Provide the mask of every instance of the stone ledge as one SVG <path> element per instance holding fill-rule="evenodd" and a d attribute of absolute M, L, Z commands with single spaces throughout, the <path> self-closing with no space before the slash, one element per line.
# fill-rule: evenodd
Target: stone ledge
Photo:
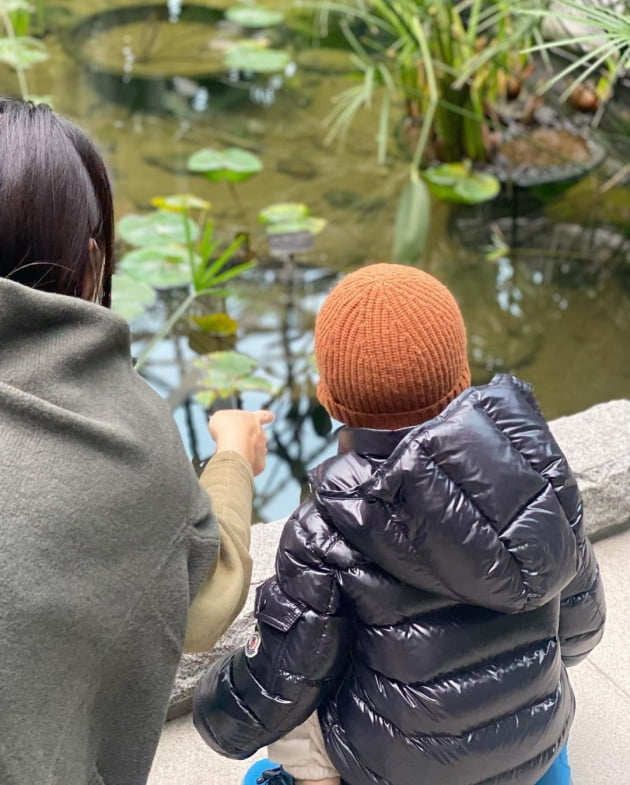
<path fill-rule="evenodd" d="M 580 487 L 584 501 L 586 530 L 591 539 L 600 539 L 630 524 L 630 400 L 620 400 L 597 405 L 583 412 L 550 422 L 551 430 L 567 457 Z M 220 640 L 212 651 L 191 655 L 184 655 L 180 664 L 171 698 L 168 716 L 169 720 L 190 710 L 192 691 L 208 665 L 246 640 L 252 628 L 254 620 L 253 607 L 256 587 L 273 573 L 277 544 L 285 521 L 277 521 L 272 523 L 255 525 L 252 529 L 251 553 L 255 554 L 251 587 L 244 609 L 231 627 Z"/>
<path fill-rule="evenodd" d="M 552 433 L 565 453 L 579 485 L 584 501 L 585 525 L 588 535 L 598 539 L 630 523 L 630 400 L 618 400 L 594 406 L 585 411 L 550 422 Z"/>

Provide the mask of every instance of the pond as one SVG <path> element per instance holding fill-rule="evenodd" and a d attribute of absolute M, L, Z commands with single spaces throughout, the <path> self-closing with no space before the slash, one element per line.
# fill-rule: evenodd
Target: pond
<path fill-rule="evenodd" d="M 55 109 L 80 123 L 99 144 L 113 177 L 117 216 L 150 209 L 152 197 L 191 192 L 211 202 L 216 231 L 227 241 L 246 228 L 259 264 L 236 283 L 226 309 L 239 324 L 237 348 L 258 360 L 277 387 L 277 394 L 243 393 L 239 402 L 248 408 L 270 403 L 278 418 L 271 430 L 269 467 L 258 483 L 255 515 L 263 521 L 282 517 L 297 503 L 308 468 L 334 449 L 328 423 L 313 394 L 316 376 L 311 359 L 312 326 L 319 303 L 339 274 L 370 262 L 391 258 L 393 220 L 398 197 L 408 172 L 408 154 L 393 141 L 385 167 L 377 164 L 374 141 L 379 131 L 377 110 L 362 112 L 344 146 L 324 144 L 333 98 L 350 84 L 346 56 L 337 50 L 311 50 L 296 36 L 289 68 L 251 81 L 216 79 L 218 59 L 233 31 L 214 21 L 222 2 L 196 3 L 202 16 L 168 20 L 181 6 L 173 1 L 157 11 L 155 4 L 115 2 L 115 7 L 131 9 L 120 29 L 112 30 L 105 14 L 98 23 L 86 18 L 111 9 L 111 3 L 60 0 L 45 5 L 45 40 L 52 58 L 27 72 L 32 94 L 53 96 Z M 602 131 L 608 155 L 595 171 L 556 197 L 542 199 L 528 192 L 509 193 L 489 205 L 472 207 L 435 204 L 431 231 L 422 266 L 448 284 L 459 299 L 468 326 L 473 382 L 484 383 L 497 371 L 513 372 L 531 382 L 548 418 L 569 414 L 605 400 L 630 396 L 630 190 L 613 177 L 627 161 L 628 149 Z M 142 370 L 145 376 L 171 403 L 189 453 L 198 462 L 213 452 L 204 409 L 191 398 L 190 360 L 196 354 L 186 335 L 166 339 Z M 284 258 L 273 258 L 256 214 L 271 202 L 300 201 L 328 223 L 316 237 L 313 250 Z M 188 172 L 186 159 L 199 148 L 237 146 L 257 154 L 265 164 L 262 173 L 232 189 Z M 162 291 L 155 308 L 132 324 L 138 343 L 158 328 L 183 295 L 177 291 Z M 152 75 L 145 53 L 164 64 L 179 57 L 175 79 L 135 79 Z M 0 93 L 17 93 L 14 73 L 1 66 Z M 163 39 L 165 23 L 178 30 L 176 38 Z M 220 346 L 211 340 L 203 352 Z"/>

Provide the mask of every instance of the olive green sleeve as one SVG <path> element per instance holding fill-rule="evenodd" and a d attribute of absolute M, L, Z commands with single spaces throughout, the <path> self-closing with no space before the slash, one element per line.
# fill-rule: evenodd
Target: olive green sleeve
<path fill-rule="evenodd" d="M 210 650 L 240 612 L 247 596 L 251 580 L 252 561 L 249 553 L 253 486 L 253 476 L 251 468 L 245 459 L 236 451 L 225 451 L 217 454 L 209 461 L 199 481 L 211 498 L 213 512 L 217 519 L 220 531 L 220 545 L 218 561 L 201 586 L 190 607 L 184 651 L 189 652 Z"/>

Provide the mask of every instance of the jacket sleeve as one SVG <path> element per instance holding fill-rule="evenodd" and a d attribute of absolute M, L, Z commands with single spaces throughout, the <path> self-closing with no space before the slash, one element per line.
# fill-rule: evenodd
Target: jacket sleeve
<path fill-rule="evenodd" d="M 236 452 L 227 451 L 216 454 L 209 462 L 200 479 L 201 484 L 209 494 L 213 512 L 219 524 L 219 553 L 218 560 L 205 577 L 190 606 L 184 648 L 184 652 L 206 651 L 210 650 L 236 617 L 244 605 L 251 581 L 252 561 L 249 553 L 253 486 L 252 470 L 246 460 Z"/>
<path fill-rule="evenodd" d="M 193 718 L 196 727 L 206 742 L 219 753 L 234 758 L 245 758 L 284 735 L 306 719 L 335 685 L 345 670 L 349 655 L 352 626 L 345 610 L 335 571 L 333 552 L 338 539 L 320 518 L 311 501 L 307 501 L 287 522 L 280 540 L 275 575 L 259 587 L 255 604 L 256 629 L 246 645 L 215 663 L 196 688 L 193 701 Z"/>
<path fill-rule="evenodd" d="M 600 641 L 603 636 L 606 612 L 605 597 L 598 564 L 592 546 L 580 528 L 581 535 L 578 539 L 578 568 L 574 578 L 561 593 L 560 620 L 560 640 L 562 659 L 566 666 L 572 666 L 583 660 Z"/>

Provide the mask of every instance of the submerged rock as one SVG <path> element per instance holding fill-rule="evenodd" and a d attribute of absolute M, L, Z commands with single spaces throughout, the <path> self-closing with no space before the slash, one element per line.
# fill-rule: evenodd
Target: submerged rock
<path fill-rule="evenodd" d="M 317 175 L 317 171 L 314 165 L 308 160 L 297 158 L 286 158 L 278 161 L 275 168 L 280 172 L 289 176 L 295 179 L 304 180 L 309 180 L 314 179 Z"/>

